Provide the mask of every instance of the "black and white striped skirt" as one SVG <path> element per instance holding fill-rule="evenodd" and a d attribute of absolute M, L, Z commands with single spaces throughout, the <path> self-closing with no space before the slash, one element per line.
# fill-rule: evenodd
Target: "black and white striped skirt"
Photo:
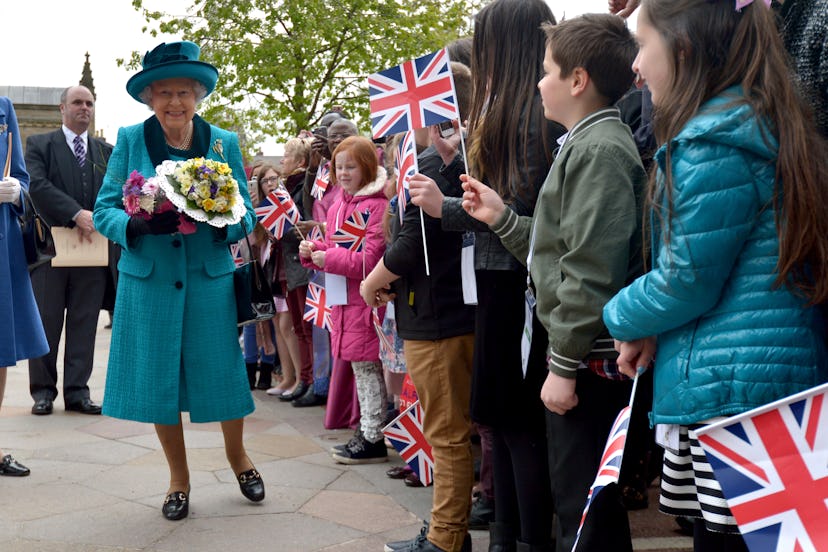
<path fill-rule="evenodd" d="M 689 426 L 680 426 L 679 433 L 678 454 L 665 448 L 659 511 L 670 515 L 704 519 L 706 527 L 709 531 L 724 533 L 739 533 L 738 527 L 726 503 L 720 486 L 714 476 L 713 471 L 696 436 L 695 430 L 708 424 L 696 424 Z"/>

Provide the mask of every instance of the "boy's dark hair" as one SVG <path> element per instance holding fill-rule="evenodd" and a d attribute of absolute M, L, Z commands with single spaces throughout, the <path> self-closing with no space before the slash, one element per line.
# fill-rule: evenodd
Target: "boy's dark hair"
<path fill-rule="evenodd" d="M 607 101 L 608 105 L 614 104 L 628 91 L 634 80 L 634 74 L 631 67 L 638 50 L 636 42 L 622 18 L 608 14 L 585 14 L 578 17 L 562 21 L 556 25 L 547 24 L 543 25 L 547 40 L 547 47 L 551 49 L 552 57 L 561 70 L 560 78 L 566 78 L 578 67 L 585 69 L 597 90 Z"/>

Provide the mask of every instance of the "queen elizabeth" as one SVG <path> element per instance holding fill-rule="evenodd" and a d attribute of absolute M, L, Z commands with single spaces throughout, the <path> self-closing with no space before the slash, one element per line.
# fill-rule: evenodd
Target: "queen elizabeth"
<path fill-rule="evenodd" d="M 143 69 L 128 80 L 126 90 L 136 100 L 149 106 L 153 115 L 140 124 L 121 128 L 94 210 L 95 229 L 124 248 L 118 265 L 119 276 L 103 407 L 104 415 L 153 424 L 170 469 L 170 482 L 161 512 L 169 520 L 185 519 L 189 511 L 190 480 L 181 413 L 188 412 L 190 422 L 221 422 L 226 455 L 244 496 L 255 503 L 265 498 L 263 479 L 248 456 L 243 443 L 244 418 L 254 410 L 238 340 L 233 279 L 234 264 L 227 245 L 244 237 L 243 226 L 253 228 L 255 217 L 248 194 L 237 135 L 207 123 L 195 113 L 197 104 L 214 90 L 219 75 L 216 67 L 199 60 L 200 48 L 193 42 L 163 43 L 144 55 Z M 134 170 L 149 178 L 163 162 L 201 157 L 228 164 L 239 185 L 239 201 L 247 208 L 239 222 L 218 228 L 204 222 L 189 221 L 173 209 L 148 218 L 126 214 L 122 187 Z M 179 232 L 183 221 L 189 228 L 186 233 Z"/>

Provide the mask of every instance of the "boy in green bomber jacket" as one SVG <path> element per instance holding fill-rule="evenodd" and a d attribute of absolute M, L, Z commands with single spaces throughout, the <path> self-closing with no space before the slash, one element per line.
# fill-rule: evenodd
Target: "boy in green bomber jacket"
<path fill-rule="evenodd" d="M 521 217 L 505 207 L 498 194 L 470 176 L 462 176 L 465 191 L 463 205 L 469 214 L 490 226 L 516 258 L 525 259 L 530 276 L 528 304 L 536 303 L 536 312 L 549 334 L 548 374 L 540 395 L 548 410 L 550 472 L 558 517 L 557 550 L 572 550 L 587 495 L 598 468 L 607 435 L 618 412 L 628 403 L 631 385 L 616 373 L 614 344 L 602 320 L 602 307 L 641 271 L 640 194 L 647 180 L 632 134 L 612 105 L 630 88 L 634 75 L 630 67 L 638 49 L 623 20 L 613 15 L 591 14 L 547 26 L 547 48 L 544 64 L 545 75 L 539 85 L 546 118 L 561 123 L 568 131 L 559 141 L 561 146 L 539 195 L 533 217 Z M 603 530 L 588 534 L 586 527 L 578 542 L 591 550 L 631 550 L 626 512 L 619 508 L 602 525 Z"/>

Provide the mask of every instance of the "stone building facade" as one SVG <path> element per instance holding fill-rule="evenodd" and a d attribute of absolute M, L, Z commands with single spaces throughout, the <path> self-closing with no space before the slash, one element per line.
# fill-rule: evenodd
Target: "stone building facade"
<path fill-rule="evenodd" d="M 61 95 L 64 88 L 0 85 L 0 96 L 8 96 L 14 104 L 24 150 L 28 136 L 45 133 L 60 128 L 62 122 L 59 108 Z M 92 94 L 96 97 L 89 59 L 90 54 L 86 53 L 86 58 L 79 83 L 89 88 Z M 89 129 L 89 133 L 95 134 L 95 124 L 94 117 Z"/>

